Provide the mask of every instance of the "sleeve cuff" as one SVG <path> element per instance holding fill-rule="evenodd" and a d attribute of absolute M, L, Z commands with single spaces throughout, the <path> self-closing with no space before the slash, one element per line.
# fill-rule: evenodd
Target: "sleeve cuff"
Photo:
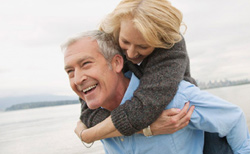
<path fill-rule="evenodd" d="M 114 125 L 119 132 L 125 136 L 129 136 L 137 132 L 139 130 L 136 130 L 136 129 L 132 127 L 128 118 L 125 111 L 116 109 L 111 112 L 111 118 Z"/>

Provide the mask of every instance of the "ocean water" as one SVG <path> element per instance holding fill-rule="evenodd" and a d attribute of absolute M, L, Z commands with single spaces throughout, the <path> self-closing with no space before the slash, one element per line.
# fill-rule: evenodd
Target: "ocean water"
<path fill-rule="evenodd" d="M 102 145 L 99 141 L 94 143 L 94 145 L 90 148 L 85 148 L 75 134 L 74 129 L 79 116 L 80 110 L 80 104 L 73 105 L 69 105 L 54 107 L 50 107 L 34 109 L 16 111 L 8 112 L 0 112 L 0 154 L 104 154 L 103 150 Z M 209 92 L 240 106 L 243 110 L 247 118 L 248 128 L 250 128 L 250 85 L 242 85 L 240 86 L 228 87 L 206 90 Z"/>
<path fill-rule="evenodd" d="M 4 112 L 0 113 L 0 154 L 89 154 L 93 153 L 100 154 L 104 153 L 101 142 L 97 142 L 89 149 L 85 148 L 80 141 L 78 137 L 74 134 L 74 129 L 80 113 L 80 104 L 76 104 L 74 105 L 69 105 L 54 107 L 50 107 L 24 110 L 8 112 Z"/>

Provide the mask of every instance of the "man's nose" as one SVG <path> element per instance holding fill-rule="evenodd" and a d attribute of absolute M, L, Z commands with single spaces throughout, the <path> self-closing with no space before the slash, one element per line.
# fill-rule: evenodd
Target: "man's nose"
<path fill-rule="evenodd" d="M 86 74 L 82 71 L 80 70 L 75 70 L 74 79 L 76 81 L 74 81 L 76 85 L 82 85 L 83 83 L 87 78 Z"/>

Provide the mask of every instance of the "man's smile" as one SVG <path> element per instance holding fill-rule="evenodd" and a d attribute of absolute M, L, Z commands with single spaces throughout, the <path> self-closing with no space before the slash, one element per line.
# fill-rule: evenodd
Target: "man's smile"
<path fill-rule="evenodd" d="M 86 94 L 96 88 L 97 84 L 93 85 L 85 89 L 84 88 L 82 92 L 85 94 Z"/>

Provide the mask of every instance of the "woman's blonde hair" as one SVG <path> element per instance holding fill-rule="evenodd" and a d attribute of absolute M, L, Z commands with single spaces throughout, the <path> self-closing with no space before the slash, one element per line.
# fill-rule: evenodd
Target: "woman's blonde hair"
<path fill-rule="evenodd" d="M 182 37 L 180 33 L 180 27 L 182 23 L 182 13 L 177 9 L 171 5 L 171 3 L 166 0 L 122 0 L 115 9 L 115 10 L 108 15 L 102 22 L 100 26 L 100 30 L 113 35 L 116 41 L 118 42 L 120 29 L 121 21 L 125 19 L 131 19 L 133 22 L 136 28 L 140 31 L 148 45 L 157 48 L 165 48 L 169 49 L 176 43 L 180 41 Z"/>

